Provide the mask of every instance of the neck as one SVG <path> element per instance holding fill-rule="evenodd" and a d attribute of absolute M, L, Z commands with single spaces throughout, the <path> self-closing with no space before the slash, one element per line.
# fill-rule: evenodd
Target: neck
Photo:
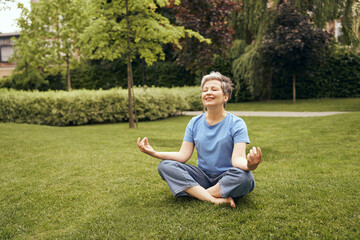
<path fill-rule="evenodd" d="M 208 121 L 209 120 L 216 122 L 220 120 L 220 121 L 226 117 L 227 113 L 222 105 L 218 107 L 214 107 L 210 108 L 207 109 L 207 113 L 206 117 Z"/>

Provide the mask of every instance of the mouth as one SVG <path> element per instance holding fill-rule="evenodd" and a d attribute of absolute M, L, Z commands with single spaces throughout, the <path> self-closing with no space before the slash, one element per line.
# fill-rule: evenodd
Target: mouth
<path fill-rule="evenodd" d="M 207 101 L 211 100 L 215 100 L 214 99 L 213 97 L 208 97 L 204 99 Z"/>

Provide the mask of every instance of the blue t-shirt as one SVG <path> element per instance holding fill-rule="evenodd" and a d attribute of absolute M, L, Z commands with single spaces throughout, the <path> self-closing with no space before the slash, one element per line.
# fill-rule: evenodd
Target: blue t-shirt
<path fill-rule="evenodd" d="M 220 174 L 228 170 L 232 165 L 231 159 L 235 143 L 244 142 L 249 144 L 250 142 L 245 122 L 240 118 L 228 112 L 225 118 L 220 122 L 214 125 L 210 126 L 206 120 L 205 113 L 192 118 L 188 124 L 185 132 L 184 141 L 191 142 L 195 144 L 197 151 L 198 157 L 197 166 L 207 174 L 214 175 Z"/>

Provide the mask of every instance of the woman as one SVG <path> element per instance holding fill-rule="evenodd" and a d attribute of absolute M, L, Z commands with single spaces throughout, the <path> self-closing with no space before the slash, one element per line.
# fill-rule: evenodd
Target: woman
<path fill-rule="evenodd" d="M 142 139 L 138 138 L 137 143 L 139 150 L 149 155 L 164 160 L 159 163 L 158 170 L 161 178 L 167 182 L 174 196 L 191 196 L 204 201 L 208 201 L 218 204 L 230 204 L 232 208 L 236 206 L 233 198 L 243 197 L 254 189 L 255 184 L 253 175 L 250 171 L 256 169 L 260 163 L 262 158 L 261 149 L 253 147 L 246 157 L 246 144 L 250 143 L 247 132 L 247 127 L 242 119 L 226 111 L 224 107 L 227 101 L 230 99 L 232 91 L 232 83 L 229 78 L 222 75 L 218 72 L 212 72 L 208 75 L 204 76 L 201 83 L 202 91 L 202 99 L 203 105 L 207 108 L 207 112 L 195 117 L 191 119 L 186 128 L 184 139 L 181 148 L 179 152 L 157 152 L 151 147 L 147 138 Z M 197 167 L 186 163 L 192 155 L 195 145 L 198 155 Z"/>

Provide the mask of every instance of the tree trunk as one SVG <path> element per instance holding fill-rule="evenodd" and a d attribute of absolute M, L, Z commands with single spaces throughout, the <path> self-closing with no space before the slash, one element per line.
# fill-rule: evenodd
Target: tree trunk
<path fill-rule="evenodd" d="M 69 60 L 69 56 L 68 54 L 66 59 L 67 69 L 67 79 L 68 91 L 69 91 L 73 90 L 71 88 L 70 71 Z"/>
<path fill-rule="evenodd" d="M 128 84 L 128 100 L 129 118 L 129 126 L 130 128 L 134 128 L 133 110 L 132 109 L 132 98 L 131 94 L 132 86 L 132 68 L 131 63 L 130 54 L 128 54 L 127 61 L 127 66 Z"/>
<path fill-rule="evenodd" d="M 145 60 L 146 59 L 142 58 L 142 71 L 143 83 L 143 87 L 145 87 L 146 83 L 146 79 L 145 64 Z"/>
<path fill-rule="evenodd" d="M 130 25 L 128 13 L 128 0 L 125 1 L 126 7 L 126 11 L 127 31 L 127 41 L 128 51 L 129 51 L 127 55 L 127 65 L 128 85 L 128 99 L 129 119 L 129 126 L 130 128 L 134 128 L 134 123 L 132 105 L 133 107 L 131 93 L 133 81 L 132 73 L 131 56 L 130 37 Z"/>
<path fill-rule="evenodd" d="M 267 96 L 267 100 L 269 101 L 271 100 L 272 92 L 272 81 L 273 75 L 273 71 L 272 68 L 269 72 L 268 81 L 267 87 L 268 89 Z"/>
<path fill-rule="evenodd" d="M 292 77 L 293 77 L 293 104 L 297 103 L 296 102 L 296 76 L 294 73 Z"/>

